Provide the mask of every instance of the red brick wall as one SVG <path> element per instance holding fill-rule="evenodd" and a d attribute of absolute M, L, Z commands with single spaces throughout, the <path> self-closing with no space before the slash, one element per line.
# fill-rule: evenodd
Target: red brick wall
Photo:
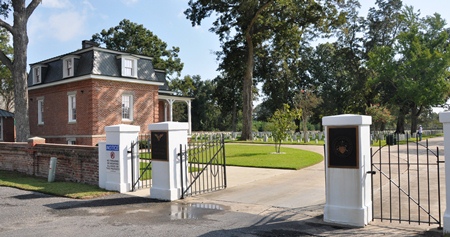
<path fill-rule="evenodd" d="M 39 89 L 29 90 L 30 104 L 29 112 L 30 116 L 30 131 L 32 136 L 37 136 L 45 138 L 48 142 L 66 144 L 68 138 L 76 138 L 76 144 L 85 145 L 96 145 L 100 141 L 105 141 L 105 126 L 124 124 L 137 125 L 141 127 L 141 132 L 147 132 L 149 124 L 159 121 L 158 100 L 158 86 L 124 82 L 120 82 L 105 80 L 95 80 L 90 79 L 81 81 Z M 128 93 L 133 95 L 134 104 L 133 113 L 134 117 L 133 121 L 126 121 L 122 120 L 121 112 L 122 94 Z M 68 97 L 67 92 L 76 91 L 77 120 L 76 123 L 68 123 Z M 39 97 L 44 97 L 44 125 L 38 125 L 37 110 L 37 101 Z"/>
<path fill-rule="evenodd" d="M 0 170 L 16 171 L 30 175 L 47 178 L 48 176 L 50 157 L 57 157 L 56 174 L 54 179 L 61 181 L 68 181 L 84 183 L 94 185 L 98 185 L 98 147 L 86 146 L 60 145 L 56 144 L 36 144 L 34 147 L 25 143 L 12 143 L 0 142 Z"/>

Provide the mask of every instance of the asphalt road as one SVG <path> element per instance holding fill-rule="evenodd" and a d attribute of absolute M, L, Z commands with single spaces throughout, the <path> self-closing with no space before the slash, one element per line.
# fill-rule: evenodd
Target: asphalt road
<path fill-rule="evenodd" d="M 130 236 L 350 236 L 440 236 L 442 232 L 422 226 L 402 225 L 383 223 L 374 223 L 364 228 L 355 228 L 332 225 L 322 222 L 323 206 L 325 202 L 323 163 L 298 171 L 279 172 L 274 175 L 265 175 L 266 178 L 250 179 L 241 178 L 241 185 L 237 184 L 239 177 L 235 177 L 234 185 L 222 191 L 190 198 L 174 202 L 160 202 L 155 200 L 124 194 L 117 194 L 91 200 L 74 200 L 0 186 L 0 236 Z M 252 173 L 241 170 L 234 174 L 248 175 Z M 320 146 L 316 152 L 324 149 Z"/>

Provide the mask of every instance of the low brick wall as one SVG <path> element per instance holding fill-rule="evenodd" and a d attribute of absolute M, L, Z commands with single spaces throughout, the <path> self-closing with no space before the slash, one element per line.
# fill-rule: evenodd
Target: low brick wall
<path fill-rule="evenodd" d="M 0 170 L 16 171 L 30 175 L 34 175 L 40 177 L 48 177 L 50 158 L 55 156 L 57 160 L 55 180 L 59 181 L 67 181 L 84 183 L 94 185 L 98 185 L 98 147 L 90 146 L 69 145 L 55 144 L 46 144 L 45 139 L 39 138 L 31 138 L 28 143 L 16 143 L 0 142 Z"/>

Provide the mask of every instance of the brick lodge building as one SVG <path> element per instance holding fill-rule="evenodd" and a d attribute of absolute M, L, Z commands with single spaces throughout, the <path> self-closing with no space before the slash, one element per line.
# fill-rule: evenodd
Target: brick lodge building
<path fill-rule="evenodd" d="M 106 139 L 105 132 L 105 126 L 121 124 L 138 125 L 141 129 L 141 133 L 148 133 L 148 124 L 166 121 L 172 121 L 172 104 L 179 101 L 187 103 L 190 123 L 190 108 L 191 98 L 174 96 L 168 89 L 165 70 L 154 69 L 151 57 L 126 53 L 98 47 L 95 43 L 83 40 L 82 49 L 63 55 L 31 64 L 28 81 L 30 131 L 31 135 L 45 138 L 47 143 L 87 145 L 95 145 Z"/>

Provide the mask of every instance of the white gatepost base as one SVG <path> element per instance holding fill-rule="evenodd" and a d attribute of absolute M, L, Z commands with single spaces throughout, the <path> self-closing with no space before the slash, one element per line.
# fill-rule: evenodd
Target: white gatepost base
<path fill-rule="evenodd" d="M 444 235 L 450 234 L 450 210 L 449 206 L 450 202 L 450 162 L 446 162 L 445 163 L 445 186 L 447 187 L 445 191 L 445 198 L 447 205 L 446 209 L 443 216 L 443 231 Z M 439 120 L 442 124 L 443 122 L 444 138 L 444 149 L 449 149 L 450 147 L 450 112 L 443 112 L 439 114 Z M 450 161 L 450 152 L 448 152 L 444 154 L 445 158 L 446 161 Z"/>
<path fill-rule="evenodd" d="M 341 206 L 326 205 L 324 209 L 324 222 L 334 223 L 352 226 L 363 227 L 369 223 L 369 219 L 370 217 L 368 207 L 358 208 L 343 207 Z"/>
<path fill-rule="evenodd" d="M 149 130 L 152 132 L 161 132 L 168 135 L 167 153 L 168 157 L 167 160 L 157 160 L 153 154 L 155 143 L 152 143 L 152 186 L 150 190 L 150 198 L 169 201 L 177 200 L 181 198 L 182 186 L 186 187 L 185 183 L 182 185 L 183 180 L 181 178 L 181 171 L 179 154 L 181 145 L 183 148 L 187 146 L 187 135 L 189 128 L 188 123 L 170 122 L 163 122 L 148 125 Z M 182 173 L 186 174 L 185 167 Z"/>
<path fill-rule="evenodd" d="M 326 188 L 326 203 L 324 209 L 324 221 L 326 222 L 352 226 L 363 227 L 370 222 L 372 213 L 371 188 L 371 174 L 366 173 L 371 170 L 370 137 L 370 133 L 371 117 L 358 115 L 339 115 L 323 117 L 322 122 L 325 127 L 326 141 L 325 166 Z M 343 147 L 351 147 L 352 155 L 344 158 L 334 155 L 333 162 L 330 162 L 330 152 L 339 153 Z M 328 133 L 332 129 L 336 130 L 349 128 L 355 132 L 353 135 L 341 132 L 335 132 L 335 136 L 336 141 L 332 141 Z M 347 161 L 338 159 L 354 159 L 356 163 L 348 166 L 331 165 L 329 163 Z M 342 145 L 335 145 L 340 143 L 329 144 L 338 141 L 342 141 L 349 142 Z M 352 144 L 351 137 L 354 136 L 355 144 Z"/>
<path fill-rule="evenodd" d="M 161 200 L 166 200 L 170 201 L 177 200 L 181 197 L 181 190 L 180 188 L 176 188 L 168 189 L 162 188 L 152 187 L 150 192 L 151 194 L 151 198 Z"/>
<path fill-rule="evenodd" d="M 99 187 L 107 190 L 116 191 L 123 193 L 131 191 L 132 175 L 135 181 L 138 176 L 136 172 L 133 174 L 131 173 L 132 167 L 131 156 L 128 152 L 131 148 L 131 143 L 136 142 L 140 128 L 139 126 L 127 125 L 122 124 L 118 125 L 110 126 L 105 127 L 106 135 L 106 142 L 99 142 Z M 135 163 L 133 169 L 135 170 L 139 170 L 139 164 Z"/>

